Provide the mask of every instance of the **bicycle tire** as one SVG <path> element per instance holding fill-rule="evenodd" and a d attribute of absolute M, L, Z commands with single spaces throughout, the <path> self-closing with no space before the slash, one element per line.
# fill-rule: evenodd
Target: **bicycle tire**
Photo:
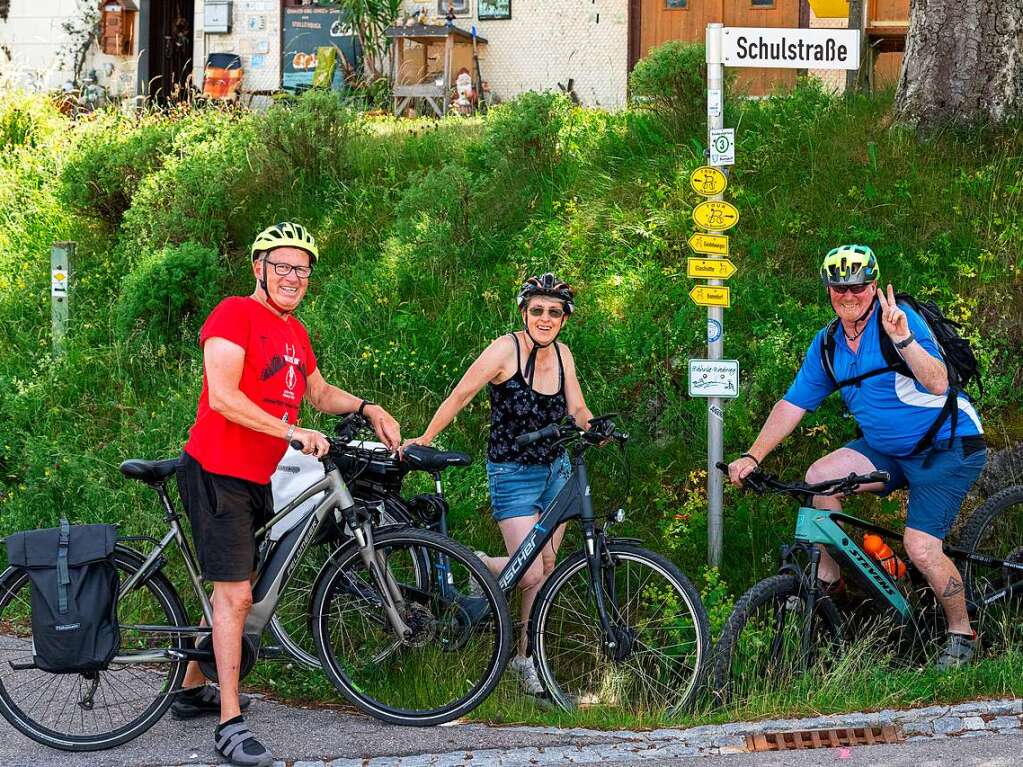
<path fill-rule="evenodd" d="M 13 670 L 10 664 L 14 659 L 31 660 L 29 590 L 27 574 L 9 567 L 0 578 L 0 713 L 19 731 L 34 741 L 55 749 L 70 751 L 93 751 L 115 747 L 136 738 L 147 730 L 163 716 L 175 696 L 165 691 L 179 689 L 187 666 L 182 660 L 156 664 L 111 664 L 106 671 L 96 672 L 98 678 L 94 692 L 103 691 L 108 676 L 119 673 L 145 676 L 150 666 L 166 666 L 167 672 L 154 675 L 163 679 L 151 702 L 133 719 L 108 731 L 78 733 L 56 730 L 52 719 L 68 710 L 70 698 L 61 705 L 53 702 L 62 687 L 71 687 L 77 682 L 80 695 L 84 674 L 51 674 L 38 670 Z M 135 633 L 124 629 L 138 618 L 147 625 L 187 626 L 184 608 L 176 591 L 165 575 L 158 571 L 152 573 L 131 592 L 118 596 L 118 616 L 123 628 L 120 654 L 150 637 L 164 638 L 161 634 Z M 101 701 L 88 709 L 81 698 L 71 709 L 75 720 L 84 730 L 88 713 L 99 709 L 112 725 L 115 711 L 122 713 L 131 701 L 123 696 L 107 698 L 105 690 Z M 142 565 L 143 560 L 133 551 L 119 547 L 114 552 L 114 562 L 121 574 L 122 583 Z M 162 616 L 141 611 L 147 608 L 132 601 L 134 595 L 142 595 L 142 588 L 152 595 Z M 22 696 L 34 696 L 37 711 L 25 711 L 14 698 Z M 184 647 L 186 640 L 180 636 L 167 647 Z M 56 684 L 57 688 L 44 705 L 43 696 Z M 148 696 L 140 696 L 140 705 L 148 701 Z"/>
<path fill-rule="evenodd" d="M 308 548 L 283 591 L 267 629 L 273 639 L 299 664 L 310 669 L 320 669 L 320 663 L 312 633 L 312 605 L 315 585 L 320 573 L 327 565 L 330 557 L 352 534 L 345 528 L 345 539 L 319 543 Z M 389 505 L 380 513 L 379 527 L 402 524 L 411 525 L 413 520 L 406 514 L 403 519 L 398 516 L 398 510 Z"/>
<path fill-rule="evenodd" d="M 564 711 L 591 704 L 633 710 L 661 710 L 673 713 L 692 705 L 698 693 L 711 648 L 709 620 L 697 590 L 681 571 L 665 557 L 630 543 L 609 541 L 605 551 L 614 563 L 613 577 L 605 568 L 603 589 L 609 617 L 619 634 L 617 643 L 624 656 L 613 660 L 603 648 L 604 638 L 591 587 L 587 559 L 581 550 L 566 558 L 546 580 L 536 598 L 529 622 L 529 639 L 541 684 L 550 696 Z M 655 616 L 663 616 L 662 623 L 654 625 Z M 585 601 L 585 609 L 578 609 L 579 600 Z M 655 574 L 659 579 L 656 587 L 651 581 Z M 643 568 L 649 573 L 643 581 Z"/>
<path fill-rule="evenodd" d="M 747 694 L 770 675 L 778 678 L 767 680 L 784 685 L 790 674 L 800 674 L 805 663 L 801 649 L 801 637 L 804 626 L 805 598 L 801 592 L 800 578 L 792 574 L 779 574 L 760 581 L 740 597 L 728 619 L 716 647 L 712 676 L 712 693 L 720 704 L 729 704 L 739 694 Z M 830 597 L 816 602 L 813 644 L 818 645 L 824 642 L 839 650 L 843 631 L 841 617 Z M 764 648 L 769 637 L 771 644 L 768 668 L 752 665 L 749 659 L 758 657 L 757 649 Z M 775 623 L 773 628 L 760 622 L 759 613 L 764 607 L 772 610 Z M 800 620 L 792 622 L 795 630 L 784 635 L 784 624 L 788 612 L 797 612 Z M 782 608 L 782 641 L 777 643 L 778 608 Z M 764 636 L 765 630 L 775 632 L 773 637 Z M 777 657 L 778 652 L 786 653 L 783 657 Z M 818 658 L 822 659 L 823 653 L 818 652 Z"/>
<path fill-rule="evenodd" d="M 394 725 L 431 726 L 454 720 L 478 706 L 498 684 L 513 647 L 512 621 L 505 597 L 493 576 L 471 551 L 458 542 L 434 532 L 412 528 L 381 531 L 375 538 L 376 549 L 384 556 L 407 601 L 405 621 L 416 628 L 411 637 L 397 641 L 377 599 L 375 582 L 365 571 L 358 547 L 352 542 L 338 552 L 316 586 L 313 629 L 323 670 L 340 694 L 368 715 Z M 422 556 L 446 558 L 445 587 L 451 595 L 442 594 L 433 577 L 425 590 L 408 580 L 414 578 L 412 561 Z M 330 622 L 335 615 L 341 624 L 336 632 Z"/>
<path fill-rule="evenodd" d="M 1023 484 L 1005 488 L 991 496 L 973 512 L 964 524 L 960 536 L 959 548 L 967 551 L 1009 561 L 1023 563 Z M 986 593 L 1000 589 L 1011 583 L 1016 584 L 1023 577 L 1004 568 L 994 569 L 965 560 L 961 567 L 968 601 L 980 606 Z M 1023 616 L 1023 591 L 1017 590 L 1010 603 L 1003 601 L 984 609 L 980 617 L 982 622 L 989 617 L 1011 629 L 1005 638 L 1010 646 L 1023 637 L 1023 632 L 1019 632 L 1019 618 Z M 997 620 L 998 615 L 991 610 L 996 607 L 1004 612 L 1008 622 Z"/>

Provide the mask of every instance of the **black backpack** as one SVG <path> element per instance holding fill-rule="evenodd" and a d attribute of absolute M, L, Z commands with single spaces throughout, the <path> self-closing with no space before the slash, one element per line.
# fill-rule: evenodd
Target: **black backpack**
<path fill-rule="evenodd" d="M 921 316 L 933 334 L 945 363 L 949 381 L 949 388 L 945 403 L 934 422 L 918 442 L 911 454 L 916 455 L 930 447 L 946 420 L 951 419 L 951 438 L 955 436 L 958 420 L 958 394 L 972 381 L 976 382 L 979 393 L 983 396 L 983 388 L 978 361 L 968 341 L 959 334 L 959 324 L 947 318 L 934 301 L 919 302 L 908 293 L 896 293 L 896 303 L 907 305 Z M 886 366 L 839 381 L 834 373 L 835 338 L 839 325 L 838 317 L 827 326 L 822 351 L 822 361 L 825 371 L 838 388 L 860 384 L 863 380 L 892 371 L 911 378 L 916 378 L 882 327 L 880 310 L 874 312 L 881 350 Z"/>
<path fill-rule="evenodd" d="M 31 584 L 31 611 L 33 658 L 36 668 L 53 673 L 78 673 L 105 669 L 120 647 L 120 634 L 116 613 L 119 577 L 113 562 L 113 554 L 117 537 L 116 526 L 100 524 L 72 526 L 62 518 L 60 527 L 15 533 L 6 539 L 9 565 L 27 573 Z"/>

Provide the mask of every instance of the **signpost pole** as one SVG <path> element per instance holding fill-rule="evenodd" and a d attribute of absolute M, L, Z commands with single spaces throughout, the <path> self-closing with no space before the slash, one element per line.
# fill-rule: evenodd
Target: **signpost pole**
<path fill-rule="evenodd" d="M 53 355 L 57 357 L 62 356 L 64 352 L 64 340 L 66 335 L 69 316 L 69 289 L 71 262 L 74 258 L 76 243 L 72 242 L 58 242 L 51 245 L 51 339 Z"/>
<path fill-rule="evenodd" d="M 723 400 L 719 397 L 712 397 L 707 400 L 708 418 L 708 563 L 714 567 L 719 567 L 721 562 L 723 531 L 723 477 L 716 467 L 716 463 L 723 460 Z M 723 23 L 709 23 L 706 30 L 707 96 L 708 146 L 710 146 L 710 131 L 723 128 L 724 118 L 724 72 L 722 52 Z M 708 307 L 708 360 L 718 360 L 722 358 L 724 339 L 724 310 L 720 307 Z M 714 279 L 708 283 L 714 286 L 724 285 L 723 281 Z M 721 201 L 723 193 L 719 193 L 708 199 Z M 720 328 L 718 332 L 711 334 L 711 328 Z"/>

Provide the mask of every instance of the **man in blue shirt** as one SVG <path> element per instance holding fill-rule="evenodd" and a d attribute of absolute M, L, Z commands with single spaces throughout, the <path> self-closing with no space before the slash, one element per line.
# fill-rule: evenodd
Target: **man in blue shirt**
<path fill-rule="evenodd" d="M 731 481 L 738 486 L 797 426 L 807 411 L 813 411 L 837 388 L 864 435 L 816 461 L 807 471 L 806 480 L 811 483 L 879 470 L 890 473 L 888 485 L 866 485 L 860 490 L 885 494 L 897 488 L 909 487 L 909 500 L 904 546 L 916 567 L 923 573 L 945 610 L 949 635 L 937 666 L 942 669 L 963 665 L 973 657 L 975 636 L 968 617 L 961 574 L 942 550 L 942 541 L 958 515 L 964 497 L 983 468 L 987 456 L 977 411 L 962 392 L 955 397 L 957 418 L 946 418 L 928 446 L 920 444 L 944 408 L 949 390 L 948 370 L 928 324 L 911 307 L 898 304 L 891 283 L 886 293 L 878 288 L 879 267 L 872 249 L 862 245 L 844 245 L 829 252 L 819 272 L 836 315 L 832 369 L 829 374 L 823 349 L 830 328 L 818 332 L 791 387 L 775 406 L 750 449 L 728 467 Z M 912 374 L 912 378 L 892 369 L 840 387 L 839 383 L 888 366 L 881 349 L 882 333 L 886 334 Z M 818 576 L 828 588 L 840 577 L 837 563 L 823 550 Z M 814 508 L 841 510 L 840 498 L 815 496 Z"/>

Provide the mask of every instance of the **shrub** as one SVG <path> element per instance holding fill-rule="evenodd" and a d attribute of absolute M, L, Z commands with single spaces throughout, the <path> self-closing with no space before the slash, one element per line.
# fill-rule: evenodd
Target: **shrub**
<path fill-rule="evenodd" d="M 184 243 L 178 246 L 166 247 L 140 260 L 124 280 L 116 314 L 118 332 L 124 337 L 138 326 L 147 327 L 150 333 L 166 340 L 179 336 L 187 318 L 205 314 L 212 306 L 221 292 L 222 271 L 220 267 L 218 253 L 213 249 L 193 243 Z"/>
<path fill-rule="evenodd" d="M 489 114 L 484 135 L 484 143 L 491 151 L 512 162 L 518 161 L 525 162 L 540 171 L 554 167 L 559 160 L 562 147 L 562 132 L 568 126 L 573 106 L 568 97 L 563 94 L 551 92 L 528 92 L 507 103 L 496 107 Z"/>
<path fill-rule="evenodd" d="M 150 116 L 137 121 L 112 112 L 83 129 L 75 151 L 70 155 L 61 173 L 61 195 L 65 202 L 82 213 L 98 217 L 112 225 L 117 225 L 128 208 L 143 178 L 158 168 L 171 148 L 176 123 L 158 116 Z"/>
<path fill-rule="evenodd" d="M 36 147 L 42 140 L 65 126 L 65 121 L 51 100 L 35 97 L 19 91 L 8 91 L 0 94 L 0 155 L 5 155 L 15 147 Z"/>
<path fill-rule="evenodd" d="M 706 76 L 705 47 L 701 44 L 692 44 L 679 41 L 671 41 L 652 50 L 649 55 L 639 61 L 630 76 L 630 98 L 634 106 L 651 110 L 663 120 L 664 124 L 677 139 L 686 127 L 697 124 L 704 119 L 706 103 Z"/>

